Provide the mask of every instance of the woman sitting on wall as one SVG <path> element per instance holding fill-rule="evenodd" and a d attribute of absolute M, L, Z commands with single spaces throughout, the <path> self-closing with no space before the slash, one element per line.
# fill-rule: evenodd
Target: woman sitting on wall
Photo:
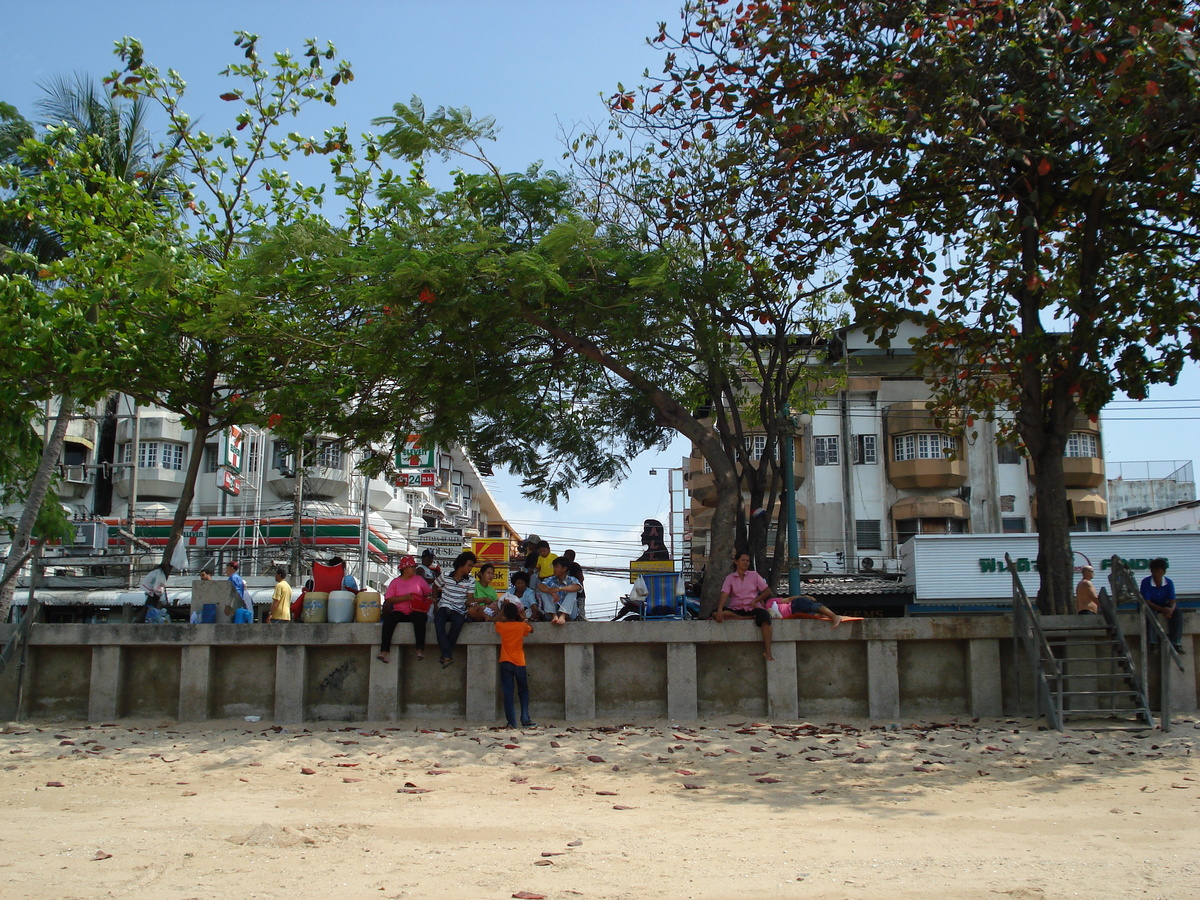
<path fill-rule="evenodd" d="M 399 622 L 406 621 L 413 624 L 417 660 L 424 659 L 425 637 L 427 617 L 432 601 L 432 590 L 424 578 L 417 572 L 415 560 L 410 554 L 399 559 L 400 574 L 391 581 L 386 588 L 381 620 L 382 624 L 381 650 L 377 657 L 383 663 L 390 663 L 390 649 L 395 628 Z"/>

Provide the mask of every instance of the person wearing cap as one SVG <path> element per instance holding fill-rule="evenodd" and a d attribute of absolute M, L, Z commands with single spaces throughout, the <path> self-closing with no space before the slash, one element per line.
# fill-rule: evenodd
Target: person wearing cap
<path fill-rule="evenodd" d="M 400 574 L 391 581 L 386 588 L 381 617 L 382 625 L 381 649 L 377 657 L 382 663 L 389 663 L 392 639 L 397 624 L 405 620 L 413 625 L 417 659 L 422 660 L 424 656 L 427 615 L 432 603 L 432 589 L 423 576 L 418 573 L 415 559 L 410 554 L 399 559 L 398 566 Z"/>
<path fill-rule="evenodd" d="M 254 622 L 254 609 L 253 602 L 248 593 L 244 580 L 239 573 L 240 564 L 235 560 L 230 560 L 226 566 L 226 575 L 238 596 L 240 601 L 240 607 L 234 612 L 232 622 L 236 624 L 248 624 Z"/>

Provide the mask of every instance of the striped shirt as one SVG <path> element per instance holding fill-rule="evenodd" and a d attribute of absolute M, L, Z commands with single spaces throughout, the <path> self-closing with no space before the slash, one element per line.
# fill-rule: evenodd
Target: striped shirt
<path fill-rule="evenodd" d="M 465 615 L 468 598 L 474 593 L 475 581 L 474 577 L 468 574 L 460 581 L 456 581 L 451 574 L 444 573 L 435 578 L 434 587 L 440 590 L 439 606 Z"/>

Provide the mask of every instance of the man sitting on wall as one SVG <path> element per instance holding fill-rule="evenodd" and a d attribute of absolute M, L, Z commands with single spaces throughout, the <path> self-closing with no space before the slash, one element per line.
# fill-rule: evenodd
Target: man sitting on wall
<path fill-rule="evenodd" d="M 539 601 L 544 615 L 550 616 L 552 624 L 565 625 L 568 620 L 578 618 L 577 597 L 582 588 L 578 580 L 569 575 L 567 560 L 557 557 L 553 562 L 553 574 L 549 577 L 541 580 L 537 588 Z"/>

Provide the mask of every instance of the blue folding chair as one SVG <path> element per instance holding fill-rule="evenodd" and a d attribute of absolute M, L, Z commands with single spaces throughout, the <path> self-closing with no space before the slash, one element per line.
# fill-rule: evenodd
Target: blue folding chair
<path fill-rule="evenodd" d="M 646 586 L 648 594 L 644 602 L 643 618 L 647 620 L 678 620 L 687 618 L 683 595 L 677 592 L 678 573 L 668 573 L 644 574 L 641 577 Z"/>

